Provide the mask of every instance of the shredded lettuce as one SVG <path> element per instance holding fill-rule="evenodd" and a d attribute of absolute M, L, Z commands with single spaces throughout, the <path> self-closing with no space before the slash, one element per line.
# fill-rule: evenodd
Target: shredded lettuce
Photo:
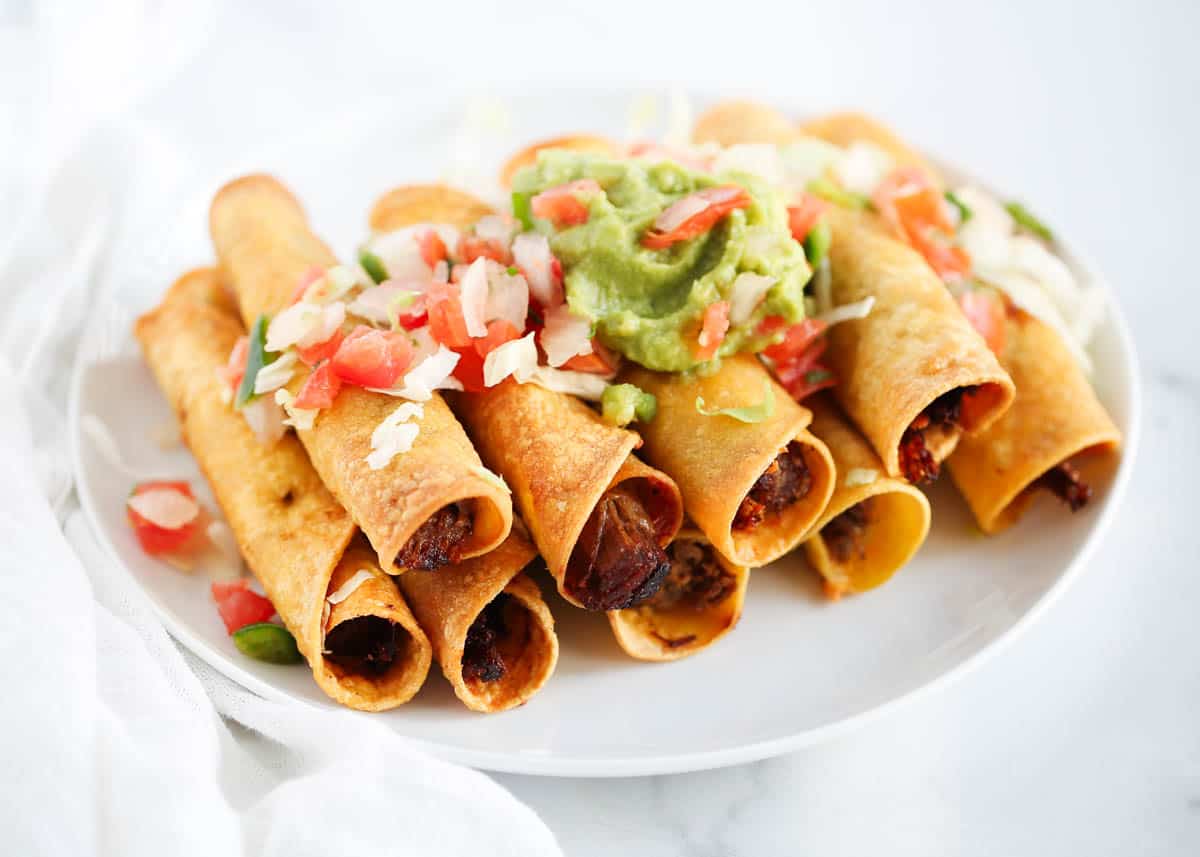
<path fill-rule="evenodd" d="M 653 420 L 657 411 L 657 401 L 655 396 L 642 390 L 634 384 L 623 383 L 606 386 L 601 398 L 601 408 L 603 420 L 613 425 L 624 426 L 635 420 L 642 423 L 647 423 Z"/>
<path fill-rule="evenodd" d="M 744 423 L 753 424 L 764 422 L 772 417 L 775 411 L 775 404 L 774 393 L 769 380 L 764 380 L 762 401 L 755 405 L 730 408 L 708 409 L 702 396 L 697 396 L 695 404 L 696 410 L 704 416 L 715 416 L 720 415 L 729 417 Z"/>

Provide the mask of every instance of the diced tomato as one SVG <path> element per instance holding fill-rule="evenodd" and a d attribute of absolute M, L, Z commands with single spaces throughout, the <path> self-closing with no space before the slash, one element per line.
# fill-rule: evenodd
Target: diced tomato
<path fill-rule="evenodd" d="M 965 250 L 951 243 L 955 233 L 955 225 L 949 214 L 948 204 L 927 173 L 916 167 L 903 167 L 890 173 L 875 191 L 872 200 L 876 208 L 893 227 L 899 236 L 906 240 L 921 254 L 940 277 L 950 281 L 963 279 L 969 275 L 972 262 Z"/>
<path fill-rule="evenodd" d="M 455 283 L 432 283 L 427 290 L 425 296 L 430 332 L 434 340 L 454 350 L 470 348 L 472 344 L 463 314 L 460 287 Z"/>
<path fill-rule="evenodd" d="M 940 240 L 933 228 L 926 227 L 910 233 L 909 238 L 912 245 L 926 260 L 938 276 L 947 281 L 955 281 L 965 279 L 971 272 L 971 260 L 964 248 L 947 243 L 945 239 Z"/>
<path fill-rule="evenodd" d="M 303 297 L 308 288 L 315 282 L 320 279 L 325 275 L 325 269 L 319 266 L 312 266 L 305 271 L 300 277 L 291 299 L 290 304 L 298 303 Z"/>
<path fill-rule="evenodd" d="M 530 201 L 532 214 L 537 218 L 550 221 L 559 226 L 573 226 L 587 222 L 589 215 L 588 203 L 578 198 L 581 193 L 585 195 L 603 193 L 603 188 L 593 179 L 580 179 L 565 184 L 550 188 L 534 196 Z"/>
<path fill-rule="evenodd" d="M 330 360 L 337 351 L 345 337 L 342 331 L 338 329 L 333 336 L 323 342 L 304 348 L 297 346 L 297 353 L 300 360 L 306 365 L 312 367 L 323 361 Z"/>
<path fill-rule="evenodd" d="M 762 352 L 771 362 L 777 378 L 793 397 L 799 400 L 817 390 L 834 385 L 835 379 L 819 362 L 827 346 L 826 325 L 818 320 L 806 319 L 788 327 L 782 341 L 767 348 Z M 759 327 L 759 333 L 766 333 L 779 329 L 779 317 L 768 317 Z"/>
<path fill-rule="evenodd" d="M 512 264 L 511 251 L 506 247 L 496 242 L 485 239 L 473 234 L 464 233 L 460 238 L 457 253 L 460 263 L 466 265 L 481 257 L 491 259 L 505 266 Z M 452 270 L 452 280 L 454 271 L 460 267 L 457 263 Z"/>
<path fill-rule="evenodd" d="M 875 208 L 896 230 L 901 237 L 905 236 L 906 228 L 896 201 L 901 197 L 917 197 L 905 203 L 905 210 L 910 218 L 922 212 L 928 214 L 932 208 L 927 197 L 928 192 L 938 195 L 931 178 L 924 170 L 917 167 L 909 166 L 895 169 L 882 180 L 872 195 L 872 203 Z M 925 218 L 924 222 L 935 223 L 940 220 L 935 213 L 932 220 Z M 941 219 L 945 219 L 946 215 L 942 214 Z"/>
<path fill-rule="evenodd" d="M 802 243 L 830 205 L 827 201 L 813 194 L 801 193 L 795 205 L 788 207 L 789 226 L 793 239 Z"/>
<path fill-rule="evenodd" d="M 248 625 L 269 621 L 276 611 L 270 600 L 249 589 L 247 581 L 240 580 L 226 583 L 218 582 L 211 583 L 211 593 L 228 633 L 231 634 Z"/>
<path fill-rule="evenodd" d="M 1003 352 L 1006 342 L 1006 309 L 998 296 L 974 289 L 963 292 L 958 299 L 961 309 L 974 328 L 978 331 L 993 352 L 999 354 Z"/>
<path fill-rule="evenodd" d="M 438 262 L 448 259 L 448 252 L 444 242 L 436 230 L 429 228 L 416 235 L 415 239 L 422 257 L 427 265 L 432 269 Z"/>
<path fill-rule="evenodd" d="M 562 365 L 561 369 L 603 375 L 610 375 L 615 373 L 620 359 L 618 354 L 605 347 L 598 339 L 592 338 L 592 353 L 584 355 L 576 355 L 570 358 Z"/>
<path fill-rule="evenodd" d="M 488 389 L 484 383 L 483 372 L 484 357 L 473 347 L 468 347 L 452 349 L 459 353 L 460 358 L 452 373 L 455 378 L 462 383 L 465 391 L 471 393 L 478 393 Z"/>
<path fill-rule="evenodd" d="M 520 338 L 521 332 L 508 321 L 503 319 L 495 319 L 487 323 L 487 336 L 475 338 L 472 341 L 475 350 L 481 358 L 485 358 L 491 351 L 507 342 Z"/>
<path fill-rule="evenodd" d="M 178 552 L 198 533 L 199 517 L 178 528 L 170 529 L 158 526 L 145 518 L 127 505 L 127 517 L 142 548 L 148 555 L 160 555 Z M 153 490 L 172 490 L 183 494 L 189 498 L 195 499 L 187 481 L 151 481 L 137 485 L 133 491 L 134 496 Z"/>
<path fill-rule="evenodd" d="M 795 361 L 809 349 L 825 332 L 826 326 L 823 322 L 811 318 L 807 318 L 789 327 L 781 341 L 766 348 L 762 353 L 776 364 Z M 765 318 L 758 328 L 760 333 L 768 333 L 780 329 L 782 320 L 777 316 Z"/>
<path fill-rule="evenodd" d="M 831 370 L 816 362 L 812 368 L 803 373 L 789 376 L 787 382 L 781 377 L 780 382 L 796 401 L 801 401 L 820 390 L 836 386 L 837 380 Z"/>
<path fill-rule="evenodd" d="M 668 207 L 655 221 L 654 225 L 644 235 L 641 242 L 643 246 L 652 249 L 664 249 L 678 242 L 691 239 L 707 232 L 733 210 L 745 208 L 751 204 L 751 198 L 744 188 L 737 185 L 722 185 L 695 192 Z M 689 210 L 698 203 L 704 203 L 703 207 L 676 223 L 680 212 Z"/>
<path fill-rule="evenodd" d="M 330 361 L 326 360 L 320 363 L 310 374 L 302 386 L 293 404 L 296 407 L 304 409 L 318 409 L 331 407 L 340 390 L 342 381 L 334 372 Z"/>
<path fill-rule="evenodd" d="M 428 313 L 422 309 L 419 313 L 415 314 L 408 312 L 403 313 L 398 316 L 398 323 L 406 330 L 412 331 L 425 326 L 429 320 Z"/>
<path fill-rule="evenodd" d="M 720 301 L 707 306 L 703 315 L 701 328 L 698 338 L 698 347 L 695 353 L 698 360 L 710 360 L 715 356 L 720 345 L 723 341 L 729 328 L 729 316 L 730 306 L 727 301 Z"/>
<path fill-rule="evenodd" d="M 246 369 L 249 350 L 249 340 L 247 336 L 240 336 L 230 354 L 227 364 L 219 369 L 219 373 L 230 389 L 236 393 L 241 384 Z"/>
<path fill-rule="evenodd" d="M 344 339 L 331 361 L 332 371 L 344 382 L 370 388 L 391 388 L 403 374 L 413 358 L 413 347 L 406 334 L 398 331 L 384 331 L 360 324 Z"/>

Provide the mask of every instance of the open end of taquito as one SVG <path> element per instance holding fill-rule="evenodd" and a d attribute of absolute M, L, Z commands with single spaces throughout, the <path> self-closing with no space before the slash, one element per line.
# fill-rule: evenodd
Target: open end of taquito
<path fill-rule="evenodd" d="M 1012 408 L 983 432 L 965 438 L 949 462 L 951 477 L 967 501 L 982 531 L 996 533 L 1015 523 L 1038 496 L 1056 497 L 1071 509 L 1081 508 L 1091 498 L 1091 477 L 1119 447 L 1122 437 L 1058 333 L 1036 318 L 1014 307 L 1008 315 L 1004 350 L 1001 359 L 1018 388 Z"/>
<path fill-rule="evenodd" d="M 724 360 L 719 369 L 709 375 L 690 377 L 652 372 L 641 367 L 628 367 L 621 378 L 657 396 L 658 412 L 653 421 L 641 426 L 646 458 L 673 478 L 680 487 L 688 514 L 719 551 L 735 563 L 753 568 L 768 563 L 795 547 L 820 516 L 833 490 L 834 465 L 824 444 L 806 431 L 812 414 L 795 402 L 754 356 L 737 355 Z M 768 393 L 773 401 L 772 413 L 759 422 L 746 423 L 711 410 L 759 405 Z M 697 396 L 703 399 L 708 415 L 697 409 Z"/>
<path fill-rule="evenodd" d="M 188 273 L 174 285 L 160 306 L 138 320 L 135 331 L 150 367 L 178 417 L 183 436 L 208 481 L 250 569 L 258 579 L 305 656 L 321 689 L 336 701 L 361 710 L 382 710 L 407 702 L 423 683 L 431 658 L 430 646 L 394 585 L 360 542 L 350 549 L 358 528 L 323 484 L 296 438 L 287 435 L 271 447 L 260 443 L 242 417 L 224 401 L 217 371 L 244 330 L 211 268 Z M 356 628 L 362 633 L 361 664 L 350 660 Z M 372 576 L 346 592 L 338 593 L 360 570 Z"/>
<path fill-rule="evenodd" d="M 298 434 L 321 478 L 358 524 L 376 551 L 381 566 L 393 574 L 411 569 L 429 570 L 489 551 L 504 539 L 511 524 L 511 502 L 504 484 L 484 467 L 461 426 L 437 392 L 424 405 L 419 434 L 410 449 L 375 471 L 367 465 L 373 431 L 401 404 L 399 399 L 346 385 L 333 404 L 319 414 L 313 427 Z M 270 315 L 289 305 L 301 276 L 312 268 L 337 265 L 337 258 L 311 229 L 299 201 L 277 180 L 267 175 L 250 175 L 229 182 L 216 195 L 210 209 L 210 231 L 224 273 L 235 293 L 247 327 L 261 314 Z"/>
<path fill-rule="evenodd" d="M 514 531 L 497 550 L 433 574 L 414 573 L 398 578 L 413 610 L 432 641 L 437 660 L 459 699 L 472 711 L 499 712 L 524 704 L 545 684 L 555 667 L 559 650 L 553 620 L 536 584 L 522 571 L 534 561 L 537 553 L 524 536 Z"/>
<path fill-rule="evenodd" d="M 749 569 L 734 564 L 719 554 L 699 530 L 689 528 L 681 531 L 666 549 L 671 568 L 657 593 L 638 607 L 607 613 L 616 641 L 626 653 L 637 659 L 651 661 L 672 661 L 694 654 L 707 647 L 732 630 L 741 616 L 749 574 Z"/>

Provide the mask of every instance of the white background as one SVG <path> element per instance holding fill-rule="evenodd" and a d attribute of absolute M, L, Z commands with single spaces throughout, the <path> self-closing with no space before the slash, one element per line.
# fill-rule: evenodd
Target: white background
<path fill-rule="evenodd" d="M 88 120 L 130 114 L 199 165 L 231 161 L 253 140 L 307 132 L 328 110 L 365 92 L 386 91 L 403 112 L 406 94 L 512 85 L 682 87 L 786 100 L 809 109 L 852 105 L 882 115 L 908 137 L 1031 201 L 1042 216 L 1087 249 L 1111 279 L 1135 330 L 1147 393 L 1142 455 L 1126 508 L 1084 577 L 1026 634 L 972 675 L 845 737 L 781 759 L 716 772 L 636 780 L 549 780 L 497 777 L 543 816 L 569 854 L 765 855 L 822 854 L 1200 854 L 1200 605 L 1195 486 L 1200 483 L 1200 361 L 1197 357 L 1196 206 L 1200 196 L 1200 4 L 1186 2 L 1006 3 L 987 8 L 967 3 L 618 3 L 392 4 L 379 8 L 313 3 L 194 5 L 124 3 L 45 7 L 0 0 L 0 99 L 15 121 L 0 126 L 0 156 L 29 166 L 0 191 L 0 252 L 42 181 L 48 153 L 69 151 Z M 68 62 L 44 62 L 38 40 L 67 32 L 78 45 Z"/>

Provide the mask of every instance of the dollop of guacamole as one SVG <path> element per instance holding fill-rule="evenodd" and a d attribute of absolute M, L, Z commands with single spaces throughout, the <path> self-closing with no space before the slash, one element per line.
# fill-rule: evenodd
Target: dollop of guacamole
<path fill-rule="evenodd" d="M 781 316 L 791 324 L 804 318 L 803 288 L 812 274 L 802 248 L 791 236 L 784 202 L 759 178 L 743 173 L 712 175 L 691 170 L 676 163 L 621 160 L 570 150 L 543 150 L 536 163 L 518 172 L 512 181 L 515 194 L 528 196 L 577 179 L 594 179 L 605 192 L 588 200 L 589 217 L 586 223 L 557 230 L 548 222 L 537 222 L 563 266 L 566 298 L 573 313 L 590 319 L 601 342 L 643 366 L 660 371 L 700 370 L 731 353 L 762 350 L 772 339 L 756 330 L 766 316 Z M 698 189 L 733 183 L 743 186 L 751 197 L 751 206 L 730 213 L 707 233 L 659 251 L 641 246 L 641 238 L 668 206 Z M 746 272 L 772 277 L 775 281 L 747 321 L 732 322 L 714 361 L 699 361 L 695 353 L 704 310 L 711 304 L 729 300 L 735 278 Z"/>

